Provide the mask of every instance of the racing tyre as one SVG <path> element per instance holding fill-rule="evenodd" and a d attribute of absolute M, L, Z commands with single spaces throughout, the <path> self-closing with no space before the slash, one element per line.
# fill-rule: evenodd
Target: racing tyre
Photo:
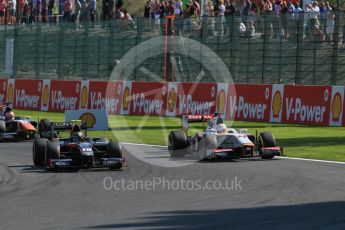
<path fill-rule="evenodd" d="M 276 147 L 276 143 L 275 139 L 271 133 L 269 132 L 264 132 L 259 134 L 258 142 L 258 146 L 259 154 L 260 154 L 262 159 L 271 159 L 275 156 L 273 155 L 264 155 L 262 149 L 264 147 Z"/>
<path fill-rule="evenodd" d="M 185 133 L 182 131 L 173 131 L 169 134 L 168 141 L 168 146 L 169 152 L 171 157 L 184 157 L 186 153 L 187 142 L 187 138 Z"/>
<path fill-rule="evenodd" d="M 107 153 L 108 157 L 113 158 L 122 158 L 122 154 L 121 147 L 119 143 L 120 142 L 114 141 L 110 141 L 108 144 L 107 149 Z"/>
<path fill-rule="evenodd" d="M 45 154 L 44 165 L 45 169 L 49 170 L 50 169 L 49 162 L 50 159 L 59 159 L 60 157 L 60 147 L 58 143 L 48 141 L 46 145 Z"/>
<path fill-rule="evenodd" d="M 0 133 L 5 133 L 6 131 L 6 126 L 4 121 L 0 120 Z"/>
<path fill-rule="evenodd" d="M 33 144 L 33 162 L 35 166 L 43 166 L 45 158 L 45 151 L 47 143 L 47 139 L 41 138 L 35 138 Z"/>
<path fill-rule="evenodd" d="M 43 132 L 46 131 L 51 131 L 51 123 L 49 119 L 41 119 L 39 123 L 39 131 Z"/>
<path fill-rule="evenodd" d="M 41 138 L 46 138 L 50 139 L 51 137 L 51 123 L 49 119 L 41 119 L 38 125 L 38 127 L 39 133 Z"/>

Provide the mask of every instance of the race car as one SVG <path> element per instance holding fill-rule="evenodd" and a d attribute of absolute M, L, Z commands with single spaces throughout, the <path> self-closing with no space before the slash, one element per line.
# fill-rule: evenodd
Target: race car
<path fill-rule="evenodd" d="M 36 132 L 37 122 L 30 119 L 30 117 L 21 117 L 15 116 L 14 111 L 13 113 L 12 109 L 9 104 L 5 104 L 7 105 L 0 106 L 0 141 L 13 141 L 33 139 L 35 136 Z"/>
<path fill-rule="evenodd" d="M 40 166 L 47 170 L 53 170 L 72 169 L 77 170 L 81 168 L 99 168 L 120 169 L 126 165 L 126 161 L 122 154 L 121 145 L 116 141 L 109 141 L 105 138 L 93 138 L 87 137 L 87 127 L 85 122 L 78 120 L 67 122 L 51 122 L 47 119 L 42 119 L 39 124 L 39 129 L 40 137 L 34 140 L 32 152 L 33 156 L 33 162 L 35 166 Z M 58 136 L 60 131 L 68 131 L 70 132 L 67 138 L 58 138 Z"/>
<path fill-rule="evenodd" d="M 275 156 L 283 155 L 283 148 L 276 145 L 275 137 L 270 132 L 263 132 L 258 135 L 249 134 L 246 129 L 237 130 L 232 128 L 228 128 L 221 117 L 216 116 L 211 120 L 209 122 L 208 127 L 204 130 L 203 134 L 197 133 L 193 136 L 187 136 L 185 131 L 173 131 L 169 134 L 168 141 L 168 147 L 171 157 L 183 157 L 187 155 L 191 156 L 200 160 L 227 159 L 234 159 L 258 157 L 265 159 L 271 159 Z"/>

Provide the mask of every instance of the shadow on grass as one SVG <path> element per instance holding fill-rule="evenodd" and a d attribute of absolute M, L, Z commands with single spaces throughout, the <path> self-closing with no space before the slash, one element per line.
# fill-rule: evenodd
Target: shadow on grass
<path fill-rule="evenodd" d="M 123 126 L 121 127 L 110 127 L 110 131 L 121 131 L 132 130 L 134 131 L 139 130 L 143 131 L 144 130 L 162 130 L 164 127 L 164 129 L 175 130 L 180 130 L 181 128 L 181 126 L 141 126 L 129 126 L 123 127 Z"/>
<path fill-rule="evenodd" d="M 345 145 L 345 137 L 303 137 L 299 138 L 278 139 L 277 140 L 278 145 L 285 147 L 297 147 L 314 146 L 312 147 L 319 146 L 344 145 Z"/>
<path fill-rule="evenodd" d="M 133 220 L 129 219 L 127 223 L 102 224 L 86 227 L 88 229 L 115 229 L 119 228 L 124 229 L 198 229 L 345 229 L 345 223 L 343 215 L 343 211 L 345 208 L 345 202 L 340 201 L 338 202 L 329 202 L 282 206 L 273 206 L 253 208 L 228 209 L 210 210 L 192 210 L 172 211 L 152 213 L 149 216 Z"/>

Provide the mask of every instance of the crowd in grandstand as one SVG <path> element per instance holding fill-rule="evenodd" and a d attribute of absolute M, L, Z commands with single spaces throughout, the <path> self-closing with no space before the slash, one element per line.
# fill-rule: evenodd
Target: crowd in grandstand
<path fill-rule="evenodd" d="M 143 14 L 144 17 L 150 19 L 152 27 L 155 32 L 160 33 L 162 21 L 167 15 L 175 15 L 176 25 L 180 30 L 187 31 L 200 28 L 202 24 L 206 24 L 208 29 L 215 35 L 225 36 L 229 34 L 231 29 L 229 25 L 236 25 L 236 29 L 239 34 L 243 36 L 254 36 L 256 32 L 274 37 L 283 37 L 288 38 L 297 33 L 296 29 L 301 12 L 306 14 L 303 15 L 307 22 L 307 29 L 306 34 L 311 34 L 314 36 L 319 36 L 320 41 L 324 38 L 332 42 L 333 38 L 335 21 L 335 7 L 327 2 L 319 2 L 315 1 L 310 4 L 306 4 L 301 6 L 300 0 L 205 0 L 202 6 L 198 0 L 190 0 L 184 3 L 180 0 L 147 0 Z M 101 14 L 103 20 L 116 20 L 123 19 L 129 21 L 134 20 L 123 6 L 123 1 L 119 0 L 102 0 L 102 13 L 97 8 L 97 0 L 67 0 L 63 1 L 55 0 L 17 0 L 0 0 L 0 24 L 25 24 L 37 22 L 55 24 L 60 21 L 67 22 L 75 21 L 78 26 L 80 21 L 84 21 L 88 20 L 93 22 L 96 20 L 97 14 Z M 230 15 L 237 15 L 236 21 L 229 22 Z"/>

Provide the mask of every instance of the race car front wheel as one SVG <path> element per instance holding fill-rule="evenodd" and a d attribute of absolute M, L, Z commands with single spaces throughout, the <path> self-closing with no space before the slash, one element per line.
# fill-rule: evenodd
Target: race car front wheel
<path fill-rule="evenodd" d="M 168 149 L 171 157 L 184 157 L 186 153 L 187 143 L 187 139 L 186 134 L 182 131 L 171 131 L 168 138 Z"/>
<path fill-rule="evenodd" d="M 43 166 L 45 157 L 45 150 L 47 142 L 47 139 L 43 138 L 36 138 L 33 143 L 33 162 L 35 166 Z"/>
<path fill-rule="evenodd" d="M 44 165 L 45 169 L 50 170 L 48 169 L 52 169 L 49 163 L 51 159 L 59 159 L 60 157 L 60 148 L 58 143 L 48 141 L 46 147 Z"/>
<path fill-rule="evenodd" d="M 115 141 L 111 141 L 108 143 L 107 150 L 107 154 L 109 158 L 122 158 L 122 154 L 121 147 L 119 143 L 120 142 Z"/>
<path fill-rule="evenodd" d="M 273 155 L 268 155 L 263 153 L 262 148 L 265 147 L 276 147 L 276 142 L 274 136 L 269 132 L 261 132 L 258 139 L 258 147 L 259 153 L 262 159 L 271 159 L 275 156 Z"/>

